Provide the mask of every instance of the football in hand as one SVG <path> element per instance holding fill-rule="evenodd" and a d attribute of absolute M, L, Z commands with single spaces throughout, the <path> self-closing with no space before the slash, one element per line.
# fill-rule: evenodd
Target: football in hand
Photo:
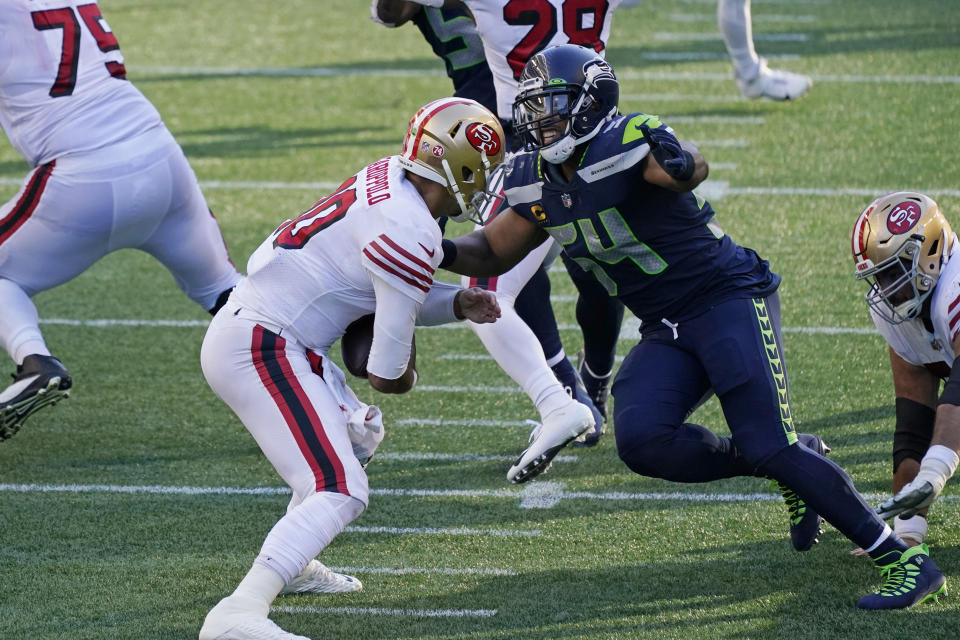
<path fill-rule="evenodd" d="M 350 324 L 341 338 L 341 354 L 344 365 L 349 373 L 356 377 L 368 378 L 367 364 L 373 338 L 374 314 L 368 314 L 357 319 Z"/>

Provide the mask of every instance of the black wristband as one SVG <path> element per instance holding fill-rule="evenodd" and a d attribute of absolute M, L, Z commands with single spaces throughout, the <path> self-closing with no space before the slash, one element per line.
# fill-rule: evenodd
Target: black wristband
<path fill-rule="evenodd" d="M 458 251 L 456 244 L 451 239 L 443 239 L 441 245 L 443 256 L 439 265 L 440 268 L 446 268 L 452 264 L 456 260 Z"/>

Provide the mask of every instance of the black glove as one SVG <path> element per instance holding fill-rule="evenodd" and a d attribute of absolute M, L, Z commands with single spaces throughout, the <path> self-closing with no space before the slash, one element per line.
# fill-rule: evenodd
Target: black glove
<path fill-rule="evenodd" d="M 690 180 L 694 176 L 695 166 L 695 161 L 691 153 L 683 149 L 677 139 L 665 129 L 651 129 L 645 124 L 641 124 L 640 128 L 644 138 L 650 148 L 651 152 L 664 171 L 676 180 L 682 182 Z"/>

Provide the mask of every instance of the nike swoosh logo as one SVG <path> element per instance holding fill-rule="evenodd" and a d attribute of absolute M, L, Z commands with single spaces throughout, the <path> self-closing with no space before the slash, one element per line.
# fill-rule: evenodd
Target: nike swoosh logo
<path fill-rule="evenodd" d="M 428 255 L 428 256 L 432 258 L 435 254 L 435 250 L 430 250 L 421 243 L 418 242 L 418 243 Z"/>

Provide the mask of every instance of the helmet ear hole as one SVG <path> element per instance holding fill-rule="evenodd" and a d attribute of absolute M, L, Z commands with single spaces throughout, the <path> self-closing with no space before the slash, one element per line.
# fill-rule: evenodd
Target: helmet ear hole
<path fill-rule="evenodd" d="M 472 183 L 474 180 L 475 172 L 469 167 L 463 166 L 461 171 L 462 175 L 462 181 L 465 182 Z"/>

